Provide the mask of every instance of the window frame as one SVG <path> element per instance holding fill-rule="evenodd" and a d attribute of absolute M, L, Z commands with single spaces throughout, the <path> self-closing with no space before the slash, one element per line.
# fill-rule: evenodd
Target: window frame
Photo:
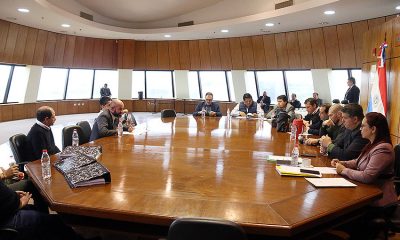
<path fill-rule="evenodd" d="M 3 98 L 1 104 L 14 103 L 18 103 L 16 102 L 10 102 L 6 101 L 8 100 L 9 92 L 10 94 L 11 85 L 14 73 L 14 70 L 16 66 L 25 67 L 27 67 L 27 65 L 19 64 L 8 64 L 0 63 L 0 65 L 8 66 L 12 67 L 10 68 L 9 75 L 7 81 L 6 88 L 4 93 L 4 97 Z"/>
<path fill-rule="evenodd" d="M 227 90 L 228 100 L 226 101 L 231 102 L 231 96 L 229 86 L 228 75 L 228 71 L 232 71 L 230 70 L 189 70 L 189 72 L 196 72 L 197 74 L 197 79 L 199 87 L 199 93 L 200 99 L 198 100 L 202 100 L 204 97 L 202 93 L 202 88 L 200 72 L 224 72 L 225 80 Z"/>

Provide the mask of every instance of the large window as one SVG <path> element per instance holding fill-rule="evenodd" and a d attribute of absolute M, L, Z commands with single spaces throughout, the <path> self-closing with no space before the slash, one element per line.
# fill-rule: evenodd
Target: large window
<path fill-rule="evenodd" d="M 188 75 L 188 79 L 189 97 L 192 99 L 200 99 L 200 92 L 199 87 L 198 72 L 196 71 L 190 71 Z"/>
<path fill-rule="evenodd" d="M 229 101 L 227 83 L 226 74 L 225 76 L 225 71 L 199 71 L 199 78 L 201 86 L 201 92 L 202 96 L 205 96 L 205 93 L 210 92 L 214 93 L 213 94 L 213 98 L 214 100 L 225 101 Z"/>
<path fill-rule="evenodd" d="M 64 99 L 65 87 L 68 74 L 68 69 L 52 68 L 43 68 L 42 70 L 39 87 L 38 95 L 37 100 L 57 100 Z"/>
<path fill-rule="evenodd" d="M 308 98 L 312 97 L 313 91 L 314 93 L 313 81 L 311 71 L 307 70 L 303 71 L 285 71 L 287 87 L 288 89 L 288 95 L 290 99 L 291 94 L 294 93 L 296 94 L 298 100 L 302 103 Z"/>
<path fill-rule="evenodd" d="M 346 92 L 348 88 L 347 81 L 347 79 L 351 76 L 353 76 L 356 80 L 356 84 L 360 89 L 361 83 L 361 70 L 357 69 L 354 69 L 350 70 L 332 70 L 329 76 L 329 86 L 331 94 L 331 99 L 336 99 L 343 100 Z"/>
<path fill-rule="evenodd" d="M 10 89 L 8 96 L 7 102 L 24 102 L 24 99 L 26 91 L 28 81 L 29 73 L 29 69 L 28 69 L 24 66 L 15 66 L 14 68 Z"/>
<path fill-rule="evenodd" d="M 145 89 L 145 71 L 133 71 L 132 74 L 132 98 L 138 98 L 138 92 L 141 91 L 144 95 Z"/>
<path fill-rule="evenodd" d="M 255 77 L 255 72 L 253 71 L 246 71 L 245 76 L 246 92 L 251 94 L 253 98 L 255 101 L 258 99 L 258 95 L 259 95 L 257 92 Z"/>
<path fill-rule="evenodd" d="M 67 88 L 66 99 L 87 99 L 91 98 L 92 87 L 93 83 L 93 75 L 94 71 L 93 70 L 81 69 L 71 69 L 69 73 L 68 83 Z"/>
<path fill-rule="evenodd" d="M 3 102 L 6 91 L 9 78 L 12 66 L 8 65 L 0 65 L 0 102 Z"/>
<path fill-rule="evenodd" d="M 170 71 L 146 71 L 146 90 L 147 92 L 146 97 L 149 98 L 172 98 L 174 97 L 173 88 L 173 81 L 172 72 Z"/>
<path fill-rule="evenodd" d="M 95 70 L 95 76 L 93 90 L 93 98 L 100 98 L 100 89 L 105 85 L 103 84 L 107 84 L 110 89 L 113 98 L 118 98 L 118 72 L 115 70 Z"/>
<path fill-rule="evenodd" d="M 258 84 L 259 90 L 259 94 L 262 94 L 263 91 L 267 91 L 267 95 L 270 96 L 272 104 L 276 104 L 277 100 L 277 96 L 282 95 L 286 95 L 285 87 L 284 85 L 283 72 L 281 71 L 257 71 L 256 73 Z"/>

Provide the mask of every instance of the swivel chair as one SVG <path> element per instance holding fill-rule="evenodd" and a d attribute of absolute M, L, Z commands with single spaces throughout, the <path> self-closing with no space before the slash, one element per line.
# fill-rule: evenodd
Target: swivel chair
<path fill-rule="evenodd" d="M 76 125 L 80 126 L 82 129 L 83 133 L 82 140 L 82 144 L 84 143 L 88 143 L 90 139 L 91 131 L 92 131 L 90 125 L 88 121 L 81 121 L 76 124 Z M 80 137 L 81 139 L 81 136 Z"/>
<path fill-rule="evenodd" d="M 10 137 L 9 140 L 10 147 L 14 156 L 14 158 L 17 164 L 19 164 L 19 169 L 22 173 L 23 172 L 24 168 L 24 163 L 34 160 L 32 156 L 32 148 L 25 134 L 17 134 Z"/>
<path fill-rule="evenodd" d="M 62 129 L 62 149 L 63 149 L 68 146 L 72 146 L 72 136 L 74 129 L 76 129 L 79 136 L 79 145 L 84 144 L 84 133 L 81 127 L 76 125 L 70 125 L 72 126 L 67 126 Z"/>
<path fill-rule="evenodd" d="M 174 117 L 176 117 L 176 113 L 175 110 L 171 109 L 165 109 L 161 111 L 161 118 Z"/>

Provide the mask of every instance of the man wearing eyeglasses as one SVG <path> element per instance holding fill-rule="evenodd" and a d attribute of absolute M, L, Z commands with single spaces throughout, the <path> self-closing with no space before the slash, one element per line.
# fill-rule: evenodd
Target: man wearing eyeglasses
<path fill-rule="evenodd" d="M 209 92 L 208 91 L 205 95 L 205 101 L 202 102 L 197 105 L 194 112 L 193 111 L 193 116 L 201 116 L 204 111 L 205 115 L 205 116 L 216 117 L 221 117 L 222 115 L 218 103 L 214 102 L 213 101 L 213 93 Z"/>

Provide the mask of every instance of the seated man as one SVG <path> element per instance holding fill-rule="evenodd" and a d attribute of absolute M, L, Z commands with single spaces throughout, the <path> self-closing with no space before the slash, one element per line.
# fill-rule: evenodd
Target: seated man
<path fill-rule="evenodd" d="M 90 141 L 91 141 L 104 137 L 110 136 L 117 135 L 117 129 L 120 119 L 124 106 L 123 102 L 122 101 L 118 99 L 114 99 L 111 103 L 109 109 L 107 109 L 98 116 L 95 121 L 93 125 L 92 134 L 91 132 Z M 126 131 L 132 132 L 133 131 L 133 127 L 131 126 L 127 129 L 123 129 Z"/>
<path fill-rule="evenodd" d="M 293 107 L 297 108 L 301 108 L 301 103 L 298 99 L 297 101 L 297 97 L 295 93 L 292 93 L 291 96 L 291 100 L 289 102 Z"/>
<path fill-rule="evenodd" d="M 320 110 L 318 107 L 316 100 L 313 98 L 307 98 L 305 102 L 305 107 L 308 114 L 305 116 L 303 122 L 307 129 L 308 127 L 308 131 L 307 133 L 315 135 L 319 135 L 319 131 L 322 124 L 322 121 L 319 116 Z"/>
<path fill-rule="evenodd" d="M 357 104 L 349 104 L 344 106 L 342 112 L 343 124 L 346 129 L 344 133 L 337 137 L 334 143 L 330 137 L 326 136 L 321 138 L 321 147 L 327 152 L 330 157 L 339 159 L 340 160 L 349 160 L 357 158 L 360 154 L 365 145 L 368 144 L 368 140 L 363 138 L 362 138 L 360 130 L 361 123 L 364 117 L 363 110 L 361 106 Z"/>
<path fill-rule="evenodd" d="M 37 111 L 37 120 L 30 130 L 27 136 L 28 141 L 31 145 L 32 149 L 32 160 L 40 159 L 44 149 L 47 149 L 48 154 L 51 155 L 60 152 L 59 148 L 55 144 L 53 135 L 52 131 L 50 127 L 55 123 L 56 119 L 54 110 L 48 106 L 41 106 Z"/>
<path fill-rule="evenodd" d="M 263 109 L 264 113 L 268 112 L 269 110 L 270 105 L 271 101 L 269 96 L 267 96 L 267 92 L 265 91 L 264 91 L 262 96 L 259 97 L 257 101 L 257 103 L 259 103 L 261 108 Z"/>
<path fill-rule="evenodd" d="M 222 115 L 219 105 L 217 103 L 213 102 L 213 93 L 209 92 L 208 91 L 205 95 L 205 101 L 200 103 L 196 106 L 194 113 L 193 111 L 193 116 L 201 116 L 203 109 L 205 112 L 205 116 L 217 117 L 221 117 Z"/>
<path fill-rule="evenodd" d="M 277 118 L 280 112 L 284 111 L 285 112 L 290 116 L 290 123 L 294 118 L 295 114 L 294 111 L 294 107 L 289 103 L 286 95 L 281 95 L 277 97 L 277 103 L 273 109 L 265 116 L 268 118 Z"/>
<path fill-rule="evenodd" d="M 99 116 L 104 110 L 109 108 L 112 101 L 112 99 L 111 98 L 107 96 L 102 96 L 104 97 L 101 97 L 99 101 L 100 105 L 100 109 L 101 108 L 98 114 Z"/>
<path fill-rule="evenodd" d="M 260 105 L 253 101 L 251 94 L 247 93 L 246 92 L 243 96 L 243 101 L 237 104 L 234 108 L 231 113 L 232 116 L 247 116 L 248 114 L 254 116 L 252 117 L 257 117 L 257 116 L 259 113 L 264 114 L 263 110 L 261 109 Z"/>

